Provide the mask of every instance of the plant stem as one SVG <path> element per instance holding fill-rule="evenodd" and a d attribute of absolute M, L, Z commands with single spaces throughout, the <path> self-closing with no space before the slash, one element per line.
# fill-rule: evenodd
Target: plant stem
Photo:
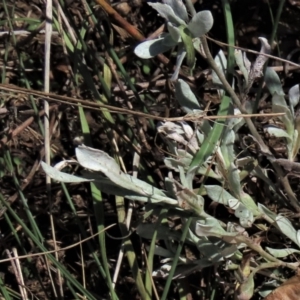
<path fill-rule="evenodd" d="M 245 121 L 254 139 L 259 145 L 261 151 L 268 159 L 271 163 L 274 168 L 285 191 L 291 204 L 297 212 L 300 212 L 300 207 L 298 201 L 293 192 L 286 176 L 285 177 L 281 168 L 275 161 L 276 159 L 270 151 L 268 147 L 264 142 L 260 135 L 257 131 L 251 119 L 252 118 L 244 118 Z M 209 64 L 218 76 L 224 87 L 232 99 L 234 103 L 239 109 L 243 114 L 247 114 L 247 112 L 242 105 L 238 97 L 235 92 L 227 81 L 224 75 L 218 67 L 215 62 L 213 58 L 209 49 L 206 36 L 200 37 L 204 52 L 205 52 L 206 58 Z"/>
<path fill-rule="evenodd" d="M 196 16 L 196 11 L 194 7 L 193 2 L 190 0 L 186 0 L 186 5 L 188 9 L 191 14 L 192 18 L 195 14 Z"/>
<path fill-rule="evenodd" d="M 239 243 L 245 243 L 248 247 L 256 252 L 262 257 L 268 261 L 270 262 L 265 264 L 267 265 L 268 264 L 270 268 L 272 264 L 273 268 L 275 266 L 287 267 L 294 270 L 298 269 L 298 265 L 290 264 L 292 263 L 287 263 L 276 258 L 270 254 L 263 250 L 263 249 L 259 244 L 253 243 L 253 241 L 251 239 L 244 236 L 237 236 L 236 239 Z"/>

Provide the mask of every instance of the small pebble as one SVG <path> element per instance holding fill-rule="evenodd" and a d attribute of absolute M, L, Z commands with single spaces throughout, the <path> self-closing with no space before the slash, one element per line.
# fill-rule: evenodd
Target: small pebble
<path fill-rule="evenodd" d="M 131 8 L 127 2 L 122 2 L 120 3 L 115 6 L 115 8 L 120 14 L 124 16 L 128 14 L 129 14 L 129 13 L 131 10 Z"/>

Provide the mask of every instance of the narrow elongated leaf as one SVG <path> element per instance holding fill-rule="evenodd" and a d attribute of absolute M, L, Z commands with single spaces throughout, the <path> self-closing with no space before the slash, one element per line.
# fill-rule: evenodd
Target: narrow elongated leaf
<path fill-rule="evenodd" d="M 98 174 L 93 173 L 84 170 L 82 173 L 85 179 L 92 180 L 99 190 L 110 195 L 114 195 L 121 196 L 130 200 L 138 201 L 143 202 L 157 203 L 162 202 L 174 205 L 178 204 L 178 201 L 168 197 L 156 194 L 144 196 L 137 192 L 125 188 L 120 186 L 113 182 L 108 178 L 106 178 Z M 174 199 L 176 196 L 174 193 Z"/>
<path fill-rule="evenodd" d="M 246 52 L 245 53 L 244 51 L 243 56 L 244 65 L 248 73 L 248 75 L 251 69 L 251 63 L 247 57 Z"/>
<path fill-rule="evenodd" d="M 252 197 L 248 194 L 242 191 L 241 194 L 241 201 L 254 215 L 255 216 L 260 215 L 259 210 L 255 202 Z"/>
<path fill-rule="evenodd" d="M 239 171 L 238 169 L 233 162 L 231 162 L 228 168 L 228 179 L 231 191 L 236 198 L 240 200 L 242 191 L 240 180 Z"/>
<path fill-rule="evenodd" d="M 294 130 L 293 143 L 292 156 L 293 160 L 297 155 L 299 151 L 300 147 L 300 134 L 299 136 L 300 128 L 300 118 L 298 117 L 296 117 L 295 124 L 296 129 Z"/>
<path fill-rule="evenodd" d="M 118 164 L 117 164 L 115 160 L 106 153 L 100 150 L 91 148 L 86 146 L 80 146 L 76 148 L 76 155 L 78 159 L 78 162 L 84 167 L 91 170 L 95 171 L 99 171 L 105 174 L 109 172 L 116 173 L 122 172 L 120 170 L 120 168 Z"/>
<path fill-rule="evenodd" d="M 193 45 L 193 41 L 192 38 L 193 38 L 192 34 L 189 30 L 185 25 L 180 25 L 182 26 L 179 26 L 180 35 L 186 52 L 186 63 L 189 68 L 194 68 L 195 62 L 196 61 L 195 56 L 195 49 Z"/>
<path fill-rule="evenodd" d="M 284 96 L 275 93 L 272 98 L 272 111 L 276 113 L 279 112 L 283 112 L 286 114 L 280 117 L 279 117 L 285 125 L 287 133 L 291 136 L 293 135 L 294 131 L 294 120 L 292 114 L 285 101 Z"/>
<path fill-rule="evenodd" d="M 300 241 L 298 240 L 297 233 L 291 222 L 286 218 L 280 215 L 279 214 L 276 218 L 276 223 L 279 228 L 282 232 L 284 234 L 288 237 L 295 243 L 299 246 L 300 246 Z"/>
<path fill-rule="evenodd" d="M 41 162 L 41 165 L 45 173 L 51 178 L 60 182 L 70 183 L 74 183 L 89 182 L 94 180 L 92 179 L 88 179 L 77 176 L 72 175 L 62 172 L 43 162 Z"/>
<path fill-rule="evenodd" d="M 296 84 L 298 85 L 294 85 L 291 89 L 290 87 L 289 94 L 289 101 L 292 107 L 294 107 L 299 103 L 300 95 L 299 84 Z"/>
<path fill-rule="evenodd" d="M 200 106 L 194 94 L 191 90 L 189 85 L 184 81 L 180 79 L 176 82 L 175 87 L 175 97 L 176 99 L 187 114 L 195 110 L 200 110 Z"/>
<path fill-rule="evenodd" d="M 135 192 L 121 187 L 117 185 L 105 177 L 104 179 L 100 180 L 95 180 L 94 183 L 99 190 L 110 195 L 115 195 L 120 196 L 126 198 L 130 200 L 144 202 L 149 202 L 153 203 L 164 202 L 170 204 L 177 204 L 177 201 L 176 201 L 172 199 L 166 199 L 166 197 L 161 198 L 161 196 L 157 196 L 153 195 L 153 197 L 151 196 L 142 196 L 139 194 Z"/>
<path fill-rule="evenodd" d="M 233 130 L 231 130 L 227 127 L 224 131 L 223 138 L 221 146 L 221 152 L 224 160 L 225 166 L 226 170 L 227 169 L 231 166 L 230 165 L 234 160 L 236 155 L 235 155 L 233 146 L 234 146 L 235 135 Z"/>
<path fill-rule="evenodd" d="M 202 44 L 200 38 L 197 37 L 193 39 L 193 45 L 196 51 L 201 54 L 201 55 L 205 57 L 205 55 Z"/>
<path fill-rule="evenodd" d="M 300 96 L 299 84 L 296 85 L 294 85 L 291 89 L 290 87 L 289 94 L 289 101 L 291 112 L 294 118 L 295 118 L 295 116 L 294 109 L 299 102 Z M 299 116 L 296 117 L 299 118 Z M 299 148 L 296 151 L 298 150 Z M 293 157 L 294 159 L 294 156 Z"/>
<path fill-rule="evenodd" d="M 238 66 L 245 80 L 245 85 L 246 87 L 248 83 L 248 79 L 249 73 L 247 69 L 244 64 L 244 59 L 242 51 L 240 50 L 235 49 L 234 55 L 235 57 L 236 63 Z"/>
<path fill-rule="evenodd" d="M 189 23 L 188 26 L 188 28 L 194 37 L 199 37 L 205 34 L 212 28 L 213 24 L 213 18 L 211 12 L 207 10 L 203 11 L 201 11 L 196 14 Z"/>
<path fill-rule="evenodd" d="M 200 219 L 195 222 L 195 234 L 200 237 L 203 236 L 209 236 L 222 237 L 227 235 L 231 236 L 235 236 L 237 234 L 235 233 L 229 233 L 225 231 L 218 220 L 212 217 L 207 217 L 204 219 L 200 220 Z"/>
<path fill-rule="evenodd" d="M 258 203 L 257 206 L 259 211 L 264 214 L 271 218 L 274 222 L 276 220 L 277 214 L 276 214 L 267 208 L 267 207 L 260 203 Z"/>
<path fill-rule="evenodd" d="M 174 42 L 179 43 L 181 41 L 180 32 L 178 28 L 175 26 L 171 24 L 173 23 L 168 22 L 167 25 L 168 31 L 170 34 Z"/>
<path fill-rule="evenodd" d="M 168 197 L 160 190 L 143 181 L 122 172 L 119 166 L 114 159 L 104 152 L 100 150 L 95 149 L 84 146 L 80 146 L 76 148 L 76 155 L 79 163 L 84 167 L 91 170 L 95 171 L 99 171 L 105 174 L 111 181 L 125 189 L 130 190 L 138 194 L 143 197 L 144 200 L 146 196 L 150 202 L 150 200 L 157 202 L 165 202 L 171 204 L 177 204 L 177 201 Z"/>
<path fill-rule="evenodd" d="M 300 254 L 300 251 L 296 249 L 290 248 L 279 249 L 275 249 L 267 247 L 266 246 L 266 250 L 272 255 L 277 258 L 281 258 L 285 257 L 294 253 Z"/>
<path fill-rule="evenodd" d="M 170 80 L 173 82 L 177 81 L 180 69 L 184 59 L 186 55 L 185 47 L 184 47 L 183 43 L 179 43 L 178 45 L 178 49 L 176 61 L 175 69 L 173 74 Z M 181 37 L 180 38 L 181 40 Z"/>
<path fill-rule="evenodd" d="M 223 51 L 221 50 L 220 50 L 214 59 L 216 64 L 217 64 L 218 68 L 222 71 L 224 75 L 226 75 L 227 67 L 227 60 L 225 56 Z M 222 83 L 215 72 L 213 70 L 212 72 L 212 79 L 213 83 L 217 85 L 222 86 Z"/>
<path fill-rule="evenodd" d="M 268 88 L 272 96 L 276 93 L 278 95 L 284 96 L 284 92 L 282 88 L 282 83 L 281 85 L 280 79 L 277 73 L 270 67 L 269 66 L 266 70 L 265 75 L 265 81 Z"/>
<path fill-rule="evenodd" d="M 222 187 L 218 185 L 206 185 L 205 187 L 207 194 L 213 201 L 229 206 L 229 200 L 235 199 L 238 203 L 239 201 L 239 200 L 234 198 L 233 196 Z"/>

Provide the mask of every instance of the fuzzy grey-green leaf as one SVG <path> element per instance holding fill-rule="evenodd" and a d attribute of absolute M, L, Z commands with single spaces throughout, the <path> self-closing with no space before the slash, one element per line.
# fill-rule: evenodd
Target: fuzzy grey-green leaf
<path fill-rule="evenodd" d="M 146 201 L 142 199 L 147 199 L 153 202 L 163 202 L 175 205 L 177 204 L 177 200 L 172 199 L 166 196 L 162 191 L 147 183 L 139 179 L 124 173 L 120 169 L 119 165 L 115 161 L 115 160 L 103 151 L 84 146 L 80 146 L 76 148 L 76 155 L 79 163 L 84 167 L 91 170 L 95 171 L 99 171 L 103 173 L 113 182 L 123 188 L 134 192 L 138 194 L 141 200 L 139 201 Z"/>
<path fill-rule="evenodd" d="M 176 82 L 175 87 L 175 97 L 176 99 L 187 114 L 195 110 L 200 110 L 200 106 L 194 94 L 187 83 L 181 79 L 180 79 Z"/>
<path fill-rule="evenodd" d="M 213 24 L 213 18 L 211 12 L 207 10 L 203 11 L 201 11 L 196 14 L 189 23 L 188 26 L 189 31 L 192 33 L 193 37 L 200 37 L 205 34 L 212 28 Z"/>
<path fill-rule="evenodd" d="M 173 10 L 176 16 L 185 21 L 186 23 L 188 20 L 188 14 L 185 6 L 182 0 L 163 0 L 164 4 L 166 4 L 170 6 Z"/>
<path fill-rule="evenodd" d="M 139 57 L 144 59 L 148 59 L 153 57 L 161 53 L 163 53 L 171 49 L 171 48 L 177 44 L 171 37 L 169 34 L 169 37 L 167 36 L 158 39 L 146 41 L 140 44 L 135 48 L 134 53 Z"/>
<path fill-rule="evenodd" d="M 149 5 L 158 12 L 160 16 L 164 18 L 168 21 L 175 25 L 179 26 L 180 25 L 184 25 L 186 24 L 185 21 L 175 14 L 175 13 L 171 6 L 167 4 L 157 3 L 148 3 L 148 5 Z"/>
<path fill-rule="evenodd" d="M 300 96 L 299 85 L 299 84 L 297 84 L 290 88 L 288 95 L 289 93 L 289 101 L 293 108 L 294 107 L 299 103 Z"/>
<path fill-rule="evenodd" d="M 220 203 L 224 205 L 229 205 L 228 201 L 231 199 L 236 199 L 222 187 L 218 185 L 206 185 L 205 188 L 208 196 L 214 201 Z M 236 200 L 238 201 L 237 198 Z"/>
<path fill-rule="evenodd" d="M 69 183 L 74 183 L 89 182 L 94 180 L 92 179 L 88 179 L 77 176 L 72 175 L 62 172 L 51 166 L 43 162 L 41 162 L 41 165 L 45 173 L 51 178 L 60 182 Z"/>
<path fill-rule="evenodd" d="M 284 96 L 284 92 L 282 88 L 282 83 L 281 85 L 280 79 L 278 75 L 273 69 L 273 68 L 268 67 L 266 70 L 265 75 L 265 81 L 268 88 L 272 96 L 276 93 L 279 95 Z"/>
<path fill-rule="evenodd" d="M 226 75 L 227 67 L 227 60 L 225 56 L 223 51 L 221 49 L 215 57 L 214 60 L 221 72 L 225 75 Z M 213 70 L 212 73 L 212 82 L 217 85 L 222 86 L 222 83 L 215 72 Z"/>
<path fill-rule="evenodd" d="M 179 30 L 176 26 L 172 25 L 172 23 L 168 22 L 167 24 L 167 28 L 169 33 L 171 36 L 173 40 L 174 41 L 178 43 L 181 41 L 180 31 Z"/>
<path fill-rule="evenodd" d="M 294 253 L 300 254 L 300 250 L 295 249 L 291 248 L 277 249 L 275 249 L 267 247 L 266 246 L 266 250 L 272 255 L 277 258 L 283 258 Z"/>
<path fill-rule="evenodd" d="M 287 138 L 290 142 L 291 140 L 291 138 L 288 133 L 284 130 L 280 128 L 273 126 L 267 126 L 263 129 L 267 132 L 272 136 L 274 136 L 278 138 Z"/>
<path fill-rule="evenodd" d="M 280 215 L 279 214 L 276 218 L 276 223 L 280 230 L 295 243 L 299 246 L 300 246 L 300 241 L 298 241 L 297 234 L 297 233 L 291 222 L 286 218 Z"/>

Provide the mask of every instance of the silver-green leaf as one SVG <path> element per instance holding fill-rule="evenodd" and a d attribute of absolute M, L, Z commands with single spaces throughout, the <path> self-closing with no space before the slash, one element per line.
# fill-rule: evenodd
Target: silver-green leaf
<path fill-rule="evenodd" d="M 158 12 L 160 16 L 164 18 L 168 21 L 175 25 L 179 26 L 182 25 L 186 25 L 185 21 L 175 14 L 175 13 L 171 6 L 167 4 L 155 3 L 148 3 L 148 5 L 149 5 Z"/>
<path fill-rule="evenodd" d="M 188 14 L 185 6 L 182 0 L 163 0 L 164 4 L 166 4 L 170 6 L 173 10 L 176 16 L 185 21 L 186 23 L 188 20 Z"/>
<path fill-rule="evenodd" d="M 268 88 L 272 96 L 276 93 L 279 95 L 284 96 L 284 92 L 282 88 L 282 83 L 281 85 L 280 79 L 277 73 L 270 67 L 269 66 L 266 70 L 265 75 L 265 81 Z"/>
<path fill-rule="evenodd" d="M 153 57 L 161 53 L 163 53 L 169 50 L 178 43 L 172 39 L 170 34 L 169 37 L 170 37 L 169 39 L 167 34 L 165 37 L 147 41 L 143 42 L 136 47 L 134 51 L 135 54 L 139 57 L 144 59 L 148 59 Z"/>
<path fill-rule="evenodd" d="M 292 248 L 276 249 L 271 248 L 267 247 L 266 246 L 266 250 L 272 255 L 277 258 L 283 258 L 294 253 L 300 254 L 300 251 Z"/>
<path fill-rule="evenodd" d="M 72 175 L 62 172 L 51 166 L 43 162 L 41 162 L 41 165 L 45 173 L 51 178 L 60 182 L 69 183 L 74 183 L 89 182 L 94 180 L 92 179 L 88 179 L 77 176 Z"/>
<path fill-rule="evenodd" d="M 189 32 L 190 31 L 194 37 L 200 37 L 205 34 L 212 28 L 213 24 L 213 18 L 211 12 L 207 10 L 199 12 L 192 18 L 188 25 Z"/>
<path fill-rule="evenodd" d="M 176 99 L 187 114 L 195 110 L 200 110 L 200 106 L 197 99 L 194 94 L 191 90 L 189 85 L 184 81 L 180 79 L 176 82 L 175 87 L 175 97 Z"/>

